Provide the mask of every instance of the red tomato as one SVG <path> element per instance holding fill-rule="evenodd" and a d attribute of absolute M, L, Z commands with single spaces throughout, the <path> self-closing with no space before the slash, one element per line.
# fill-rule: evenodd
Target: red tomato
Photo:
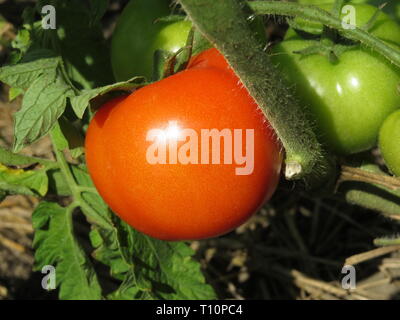
<path fill-rule="evenodd" d="M 225 70 L 231 72 L 231 74 L 235 76 L 234 71 L 229 66 L 223 55 L 215 48 L 210 49 L 206 50 L 195 56 L 191 58 L 188 65 L 188 69 L 199 68 L 209 68 L 214 67 Z"/>
<path fill-rule="evenodd" d="M 247 220 L 274 192 L 278 183 L 281 164 L 280 145 L 268 123 L 254 101 L 235 76 L 221 70 L 229 67 L 220 61 L 217 68 L 208 64 L 193 66 L 201 55 L 192 60 L 189 69 L 142 88 L 127 96 L 110 101 L 98 111 L 89 126 L 86 139 L 86 156 L 89 172 L 100 194 L 115 213 L 134 228 L 153 237 L 166 240 L 185 240 L 209 238 L 227 233 Z M 213 50 L 205 54 L 215 54 Z"/>

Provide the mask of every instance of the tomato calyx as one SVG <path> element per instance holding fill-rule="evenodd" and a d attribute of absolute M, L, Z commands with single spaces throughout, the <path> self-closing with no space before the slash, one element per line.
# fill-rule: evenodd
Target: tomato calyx
<path fill-rule="evenodd" d="M 177 73 L 181 71 L 185 70 L 192 56 L 193 48 L 194 34 L 194 30 L 195 29 L 191 28 L 185 46 L 181 48 L 174 53 L 169 52 L 164 50 L 155 50 L 154 56 L 152 82 L 155 82 L 161 80 Z"/>
<path fill-rule="evenodd" d="M 333 44 L 328 42 L 321 41 L 313 44 L 303 50 L 293 51 L 293 53 L 302 55 L 303 56 L 308 56 L 316 54 L 322 55 L 327 57 L 331 63 L 338 63 L 340 55 L 349 50 L 353 49 L 359 45 L 354 44 L 350 45 L 337 44 Z"/>

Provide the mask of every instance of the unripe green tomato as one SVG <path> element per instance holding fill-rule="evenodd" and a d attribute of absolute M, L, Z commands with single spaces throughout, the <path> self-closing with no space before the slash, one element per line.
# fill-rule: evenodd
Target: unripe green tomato
<path fill-rule="evenodd" d="M 400 109 L 389 116 L 385 121 L 382 126 L 380 130 L 379 136 L 379 140 L 378 144 L 382 155 L 385 162 L 390 171 L 396 175 L 396 176 L 400 176 Z"/>
<path fill-rule="evenodd" d="M 309 111 L 315 122 L 319 138 L 332 151 L 337 154 L 343 155 L 355 153 L 367 150 L 375 146 L 380 128 L 384 120 L 393 112 L 400 107 L 400 97 L 397 87 L 400 82 L 400 68 L 392 64 L 379 54 L 367 48 L 355 47 L 341 54 L 335 63 L 330 62 L 327 57 L 319 54 L 313 54 L 305 57 L 292 52 L 303 50 L 313 45 L 317 45 L 318 41 L 304 40 L 293 31 L 283 41 L 274 48 L 271 58 L 282 72 L 289 85 L 292 85 L 300 101 Z M 383 13 L 381 13 L 371 33 L 393 45 L 400 42 L 400 26 Z M 363 25 L 375 11 L 374 7 L 359 4 L 355 6 L 357 13 L 357 26 Z"/>
<path fill-rule="evenodd" d="M 400 45 L 400 29 L 399 24 L 386 14 L 382 12 L 378 15 L 373 26 L 369 31 L 375 36 L 385 41 L 390 44 Z M 368 23 L 371 18 L 376 12 L 377 8 L 371 5 L 350 3 L 354 7 L 355 21 L 357 27 L 362 27 Z M 315 34 L 321 34 L 323 30 L 323 24 L 312 22 L 299 18 L 295 19 L 296 24 L 302 27 L 308 32 Z M 332 0 L 328 0 L 331 2 L 316 5 L 320 8 L 329 12 L 333 7 Z M 296 35 L 295 31 L 293 29 L 289 29 L 285 37 L 287 39 Z M 349 16 L 350 11 L 345 10 L 345 11 L 340 13 L 342 19 Z M 348 23 L 347 18 L 344 22 Z"/>
<path fill-rule="evenodd" d="M 400 20 L 400 1 L 398 0 L 351 0 L 344 3 L 347 4 L 369 4 L 378 7 L 384 4 L 386 5 L 381 9 L 381 10 L 389 15 L 393 18 L 397 20 L 397 21 Z M 330 4 L 334 2 L 333 0 L 297 0 L 298 3 L 308 5 L 316 5 L 318 6 L 322 4 Z"/>
<path fill-rule="evenodd" d="M 154 53 L 158 50 L 162 50 L 174 53 L 185 46 L 192 25 L 190 21 L 162 22 L 155 22 L 157 19 L 165 17 L 170 14 L 169 0 L 131 0 L 125 8 L 119 18 L 112 38 L 111 55 L 112 67 L 116 81 L 122 81 L 127 80 L 136 76 L 144 76 L 150 80 L 153 73 Z M 257 39 L 264 45 L 267 43 L 267 39 L 262 17 L 256 16 L 250 21 L 250 26 L 254 32 Z"/>
<path fill-rule="evenodd" d="M 111 58 L 114 75 L 117 81 L 127 80 L 135 76 L 144 76 L 148 79 L 152 77 L 153 57 L 156 50 L 165 50 L 173 53 L 184 47 L 192 24 L 188 21 L 164 22 L 156 22 L 157 19 L 170 15 L 169 0 L 131 0 L 124 9 L 118 20 L 112 39 L 111 54 Z"/>

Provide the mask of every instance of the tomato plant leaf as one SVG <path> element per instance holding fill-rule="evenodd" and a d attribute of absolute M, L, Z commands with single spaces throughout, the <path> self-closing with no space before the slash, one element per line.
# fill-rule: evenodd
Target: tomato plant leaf
<path fill-rule="evenodd" d="M 110 267 L 111 275 L 115 278 L 123 281 L 122 286 L 109 297 L 112 299 L 153 299 L 157 298 L 172 299 L 213 299 L 215 295 L 211 287 L 205 283 L 205 279 L 201 272 L 199 263 L 192 259 L 193 250 L 184 243 L 173 243 L 153 239 L 134 230 L 115 215 L 111 213 L 106 204 L 95 191 L 83 193 L 83 199 L 100 215 L 107 219 L 113 227 L 106 229 L 94 225 L 89 237 L 95 249 L 92 256 L 97 260 Z M 73 167 L 73 174 L 80 186 L 93 187 L 90 177 L 82 168 Z"/>
<path fill-rule="evenodd" d="M 53 161 L 39 158 L 32 157 L 16 154 L 12 152 L 1 147 L 0 148 L 0 163 L 7 165 L 19 166 L 30 165 L 37 163 L 39 163 L 45 166 L 50 166 L 56 164 Z"/>
<path fill-rule="evenodd" d="M 1 179 L 0 180 L 0 191 L 1 195 L 5 196 L 8 195 L 12 195 L 16 194 L 23 195 L 27 195 L 34 196 L 35 194 L 27 187 L 19 185 L 10 184 Z"/>
<path fill-rule="evenodd" d="M 53 130 L 53 138 L 59 141 L 55 144 L 62 149 L 59 151 L 68 150 L 73 158 L 76 158 L 83 154 L 84 138 L 75 126 L 69 121 L 65 117 L 61 117 L 58 122 L 55 126 Z"/>
<path fill-rule="evenodd" d="M 9 100 L 10 102 L 17 98 L 19 96 L 23 94 L 24 92 L 24 90 L 19 88 L 11 87 L 9 91 Z"/>
<path fill-rule="evenodd" d="M 51 169 L 47 171 L 47 172 L 49 183 L 49 190 L 52 194 L 56 194 L 59 196 L 68 196 L 72 195 L 71 189 L 62 172 L 58 169 Z"/>
<path fill-rule="evenodd" d="M 97 300 L 101 298 L 101 288 L 98 282 L 97 276 L 88 258 L 77 242 L 73 233 L 72 218 L 72 211 L 61 207 L 57 203 L 41 202 L 33 213 L 32 220 L 34 229 L 36 230 L 33 242 L 33 246 L 35 250 L 35 270 L 40 270 L 46 265 L 53 265 L 56 269 L 56 282 L 60 289 L 60 299 L 69 299 L 84 300 L 95 299 Z"/>
<path fill-rule="evenodd" d="M 48 187 L 48 178 L 46 172 L 43 170 L 29 170 L 15 169 L 9 168 L 5 166 L 0 163 L 0 189 L 7 192 L 13 193 L 32 194 L 32 192 L 27 191 L 26 188 L 31 191 L 43 196 L 47 193 Z"/>
<path fill-rule="evenodd" d="M 92 100 L 96 98 L 100 98 L 106 94 L 115 91 L 130 91 L 140 86 L 145 85 L 143 77 L 136 77 L 124 82 L 120 82 L 110 85 L 90 90 L 83 90 L 80 95 L 72 97 L 71 102 L 72 107 L 74 111 L 78 118 L 82 118 L 85 111 L 89 105 Z"/>
<path fill-rule="evenodd" d="M 7 66 L 0 68 L 0 81 L 5 83 L 12 87 L 23 89 L 27 89 L 36 80 L 43 74 L 49 71 L 55 70 L 60 62 L 59 58 L 55 57 L 51 58 L 46 58 L 24 63 L 16 64 L 18 65 Z"/>
<path fill-rule="evenodd" d="M 110 271 L 112 276 L 117 279 L 122 281 L 124 279 L 124 275 L 131 269 L 131 265 L 129 259 L 124 254 L 124 248 L 121 244 L 118 237 L 118 230 L 114 228 L 112 229 L 96 228 L 91 231 L 90 235 L 91 243 L 97 249 L 93 252 L 93 256 L 99 261 L 110 267 Z"/>
<path fill-rule="evenodd" d="M 35 79 L 26 92 L 23 99 L 21 110 L 15 114 L 15 126 L 14 151 L 17 152 L 25 146 L 34 142 L 49 132 L 54 125 L 57 119 L 61 116 L 65 109 L 67 101 L 67 97 L 71 97 L 74 94 L 71 88 L 58 73 L 55 69 Z"/>
<path fill-rule="evenodd" d="M 120 220 L 117 227 L 119 235 L 120 243 L 126 249 L 122 249 L 131 266 L 129 271 L 125 274 L 124 279 L 119 289 L 112 293 L 108 298 L 115 299 L 211 299 L 216 297 L 214 292 L 211 286 L 205 283 L 205 279 L 200 269 L 200 264 L 192 258 L 194 252 L 188 245 L 183 242 L 168 242 L 152 238 L 135 230 Z"/>

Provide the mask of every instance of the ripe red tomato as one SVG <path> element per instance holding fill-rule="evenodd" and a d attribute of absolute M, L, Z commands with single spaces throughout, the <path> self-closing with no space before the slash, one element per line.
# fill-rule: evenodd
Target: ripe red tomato
<path fill-rule="evenodd" d="M 254 101 L 228 68 L 227 63 L 215 55 L 216 51 L 212 49 L 193 59 L 189 69 L 144 87 L 125 97 L 120 97 L 109 102 L 98 111 L 89 126 L 86 139 L 86 156 L 89 172 L 100 194 L 115 213 L 134 228 L 153 237 L 166 240 L 179 240 L 200 239 L 217 236 L 229 232 L 244 222 L 273 194 L 278 182 L 281 163 L 280 146 L 272 130 Z M 220 60 L 216 66 L 211 60 L 203 66 L 194 66 L 195 62 L 210 55 Z"/>
<path fill-rule="evenodd" d="M 233 70 L 229 66 L 226 61 L 223 55 L 215 48 L 210 49 L 206 50 L 195 56 L 191 58 L 188 65 L 188 69 L 199 68 L 208 68 L 215 67 L 221 70 L 228 71 L 232 76 L 236 77 Z"/>

